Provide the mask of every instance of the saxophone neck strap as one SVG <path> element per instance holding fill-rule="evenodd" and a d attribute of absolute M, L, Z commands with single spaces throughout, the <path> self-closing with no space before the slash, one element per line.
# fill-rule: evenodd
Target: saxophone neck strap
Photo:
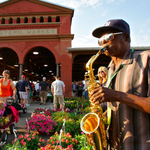
<path fill-rule="evenodd" d="M 111 73 L 109 77 L 110 81 L 109 79 L 109 83 L 108 86 L 109 84 L 108 88 L 111 89 L 111 88 L 110 84 L 112 80 L 118 73 L 123 67 L 123 64 L 121 64 L 119 69 L 115 72 L 115 73 L 111 78 Z"/>
<path fill-rule="evenodd" d="M 107 106 L 107 125 L 110 126 L 111 122 L 111 108 L 108 104 Z M 109 77 L 110 78 L 109 83 L 109 84 L 108 88 L 111 89 L 111 88 L 110 84 L 112 80 L 123 67 L 123 64 L 122 64 L 119 69 L 115 72 L 115 73 L 111 78 L 111 73 Z"/>
<path fill-rule="evenodd" d="M 107 123 L 110 127 L 111 121 L 111 108 L 108 104 L 107 106 Z M 108 88 L 111 89 L 111 85 L 110 84 L 113 79 L 123 67 L 123 64 L 121 64 L 119 69 L 115 72 L 115 73 L 111 78 L 111 73 L 109 77 L 110 80 L 109 81 Z M 132 55 L 134 52 L 134 51 L 132 48 L 131 51 Z"/>

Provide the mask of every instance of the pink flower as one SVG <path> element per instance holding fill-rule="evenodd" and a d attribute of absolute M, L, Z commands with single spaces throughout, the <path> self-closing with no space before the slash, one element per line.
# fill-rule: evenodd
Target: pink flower
<path fill-rule="evenodd" d="M 32 139 L 30 137 L 26 140 L 30 141 Z"/>
<path fill-rule="evenodd" d="M 21 136 L 18 136 L 18 139 L 23 138 L 23 135 L 19 135 Z"/>

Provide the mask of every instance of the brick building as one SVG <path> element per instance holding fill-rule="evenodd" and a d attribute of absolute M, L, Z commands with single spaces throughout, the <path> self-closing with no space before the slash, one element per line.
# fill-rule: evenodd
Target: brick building
<path fill-rule="evenodd" d="M 29 76 L 31 80 L 41 80 L 42 76 L 46 76 L 49 80 L 55 75 L 59 75 L 66 85 L 66 97 L 71 95 L 72 69 L 72 55 L 66 51 L 67 47 L 71 47 L 71 42 L 74 36 L 71 32 L 71 24 L 74 11 L 75 10 L 37 0 L 10 0 L 0 4 L 0 55 L 4 58 L 0 62 L 0 74 L 6 69 L 10 70 L 11 74 L 11 78 L 14 80 L 19 80 L 22 74 Z M 38 52 L 38 54 L 34 56 L 33 52 Z M 13 66 L 17 64 L 19 66 Z"/>

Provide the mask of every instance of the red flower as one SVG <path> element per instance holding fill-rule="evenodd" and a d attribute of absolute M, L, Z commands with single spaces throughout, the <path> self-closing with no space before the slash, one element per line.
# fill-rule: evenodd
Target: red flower
<path fill-rule="evenodd" d="M 74 143 L 76 141 L 74 137 L 72 140 Z"/>
<path fill-rule="evenodd" d="M 55 141 L 52 141 L 53 146 L 55 143 Z"/>
<path fill-rule="evenodd" d="M 69 143 L 69 141 L 70 140 L 66 139 L 66 143 Z"/>
<path fill-rule="evenodd" d="M 65 142 L 65 139 L 64 138 L 60 141 Z"/>
<path fill-rule="evenodd" d="M 26 143 L 27 142 L 23 142 L 22 145 L 25 145 Z"/>
<path fill-rule="evenodd" d="M 58 145 L 59 141 L 59 140 L 57 140 L 56 142 Z"/>

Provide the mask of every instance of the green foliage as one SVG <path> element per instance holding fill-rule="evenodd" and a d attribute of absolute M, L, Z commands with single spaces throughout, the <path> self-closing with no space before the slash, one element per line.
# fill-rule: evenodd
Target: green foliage
<path fill-rule="evenodd" d="M 26 145 L 24 145 L 24 146 L 19 143 L 19 141 L 15 142 L 12 146 L 9 142 L 8 144 L 4 146 L 5 147 L 1 149 L 3 150 L 28 150 Z"/>
<path fill-rule="evenodd" d="M 10 118 L 13 116 L 9 115 L 5 117 L 1 116 L 0 117 L 0 127 L 3 127 L 4 125 L 5 122 L 5 126 L 9 121 L 10 123 Z"/>
<path fill-rule="evenodd" d="M 69 146 L 73 148 L 75 150 L 93 150 L 93 147 L 88 144 L 86 138 L 85 134 L 77 135 L 73 138 L 71 134 L 70 133 L 64 134 L 64 132 L 62 133 L 61 138 L 60 140 L 59 137 L 59 136 L 57 132 L 56 131 L 55 135 L 51 136 L 49 140 L 48 139 L 47 144 L 54 145 L 59 145 L 61 140 L 61 146 L 64 148 L 68 148 Z"/>
<path fill-rule="evenodd" d="M 68 101 L 69 100 L 65 101 L 65 107 L 71 109 L 69 110 L 76 109 L 77 109 L 77 101 L 75 100 L 70 100 Z"/>
<path fill-rule="evenodd" d="M 82 133 L 80 135 L 76 135 L 75 138 L 78 142 L 79 140 L 79 143 L 77 145 L 77 150 L 93 150 L 93 146 L 89 145 L 86 139 L 86 135 Z"/>
<path fill-rule="evenodd" d="M 93 146 L 88 145 L 85 134 L 81 134 L 80 123 L 84 115 L 90 112 L 90 102 L 87 100 L 79 98 L 65 98 L 65 107 L 70 109 L 70 111 L 66 110 L 67 111 L 61 111 L 58 109 L 57 111 L 53 111 L 46 109 L 36 109 L 31 117 L 37 121 L 39 122 L 35 123 L 34 123 L 30 125 L 30 121 L 28 126 L 32 127 L 31 131 L 32 130 L 39 124 L 40 124 L 42 128 L 40 128 L 41 130 L 45 128 L 45 130 L 49 131 L 49 128 L 46 128 L 45 123 L 50 119 L 58 123 L 54 126 L 54 131 L 58 131 L 55 135 L 51 136 L 46 145 L 45 141 L 44 141 L 36 135 L 33 136 L 32 134 L 28 135 L 21 135 L 18 137 L 18 141 L 13 141 L 13 145 L 8 144 L 6 145 L 4 150 L 11 148 L 13 148 L 9 150 L 14 150 L 16 147 L 16 150 L 39 150 L 52 149 L 54 148 L 58 150 L 64 149 L 65 150 L 93 150 Z M 60 142 L 58 139 L 60 131 L 62 128 L 65 133 L 69 133 L 67 135 L 63 134 L 62 133 L 61 140 L 61 146 L 59 146 L 59 142 Z M 40 118 L 34 118 L 37 114 Z M 45 120 L 44 119 L 45 117 L 51 117 Z M 62 127 L 64 123 L 65 120 L 65 127 Z M 45 122 L 41 122 L 41 120 L 43 121 Z M 30 118 L 29 121 L 31 120 Z"/>
<path fill-rule="evenodd" d="M 57 132 L 56 131 L 55 135 L 51 136 L 49 140 L 48 139 L 47 143 L 52 145 L 56 144 L 54 145 L 60 144 L 61 141 L 61 146 L 64 148 L 66 148 L 70 145 L 74 146 L 73 147 L 73 149 L 76 149 L 77 147 L 78 140 L 77 142 L 74 138 L 73 139 L 70 133 L 64 134 L 63 132 L 61 135 L 61 140 L 59 140 L 59 136 Z"/>
<path fill-rule="evenodd" d="M 69 133 L 73 136 L 76 134 L 79 134 L 81 130 L 80 129 L 80 123 L 75 121 L 71 116 L 72 116 L 72 114 L 68 112 L 65 112 L 60 111 L 53 113 L 51 117 L 57 122 L 57 128 L 56 126 L 55 131 L 59 132 L 63 125 L 64 121 L 65 118 L 65 131 Z"/>
<path fill-rule="evenodd" d="M 18 140 L 15 139 L 12 143 L 14 145 L 10 145 L 9 142 L 4 148 L 4 150 L 8 150 L 8 148 L 12 148 L 9 150 L 36 150 L 41 147 L 45 146 L 46 144 L 45 140 L 40 138 L 37 134 L 24 134 L 26 135 L 21 134 L 18 136 Z M 14 149 L 17 147 L 19 149 Z"/>

